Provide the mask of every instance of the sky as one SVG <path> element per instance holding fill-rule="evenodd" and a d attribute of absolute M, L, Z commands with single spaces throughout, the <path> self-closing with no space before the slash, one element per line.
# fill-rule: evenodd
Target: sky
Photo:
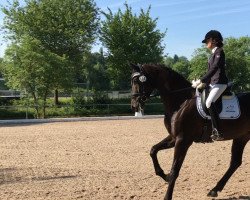
<path fill-rule="evenodd" d="M 164 54 L 171 56 L 177 55 L 180 56 L 184 56 L 191 60 L 194 50 L 202 46 L 201 42 L 207 32 L 211 30 L 219 30 L 224 38 L 233 37 L 250 36 L 250 0 L 218 0 L 214 1 L 210 0 L 137 0 L 127 0 L 126 2 L 131 6 L 134 13 L 140 13 L 140 9 L 147 10 L 151 4 L 151 10 L 150 15 L 153 19 L 158 18 L 157 23 L 157 29 L 163 32 L 167 29 L 166 35 L 163 41 L 165 47 Z M 118 9 L 125 10 L 124 6 L 125 0 L 95 0 L 96 4 L 102 11 L 107 12 L 107 8 L 110 8 L 114 14 Z M 1 34 L 0 39 L 0 57 L 4 56 L 4 51 L 7 45 L 7 42 L 3 40 Z M 101 42 L 97 42 L 92 51 L 98 51 L 101 46 Z M 3 13 L 0 12 L 0 26 L 3 22 Z M 1 0 L 0 5 L 7 5 L 7 0 Z"/>

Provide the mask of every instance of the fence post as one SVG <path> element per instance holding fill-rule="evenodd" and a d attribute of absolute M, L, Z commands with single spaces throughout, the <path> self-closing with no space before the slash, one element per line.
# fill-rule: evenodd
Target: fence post
<path fill-rule="evenodd" d="M 89 99 L 89 87 L 90 81 L 88 79 L 86 84 L 87 88 L 87 102 Z"/>
<path fill-rule="evenodd" d="M 26 102 L 25 100 L 26 108 L 26 119 L 28 119 L 28 115 L 29 101 L 29 97 L 27 92 L 25 88 L 25 94 Z"/>
<path fill-rule="evenodd" d="M 28 119 L 28 106 L 26 104 L 26 119 Z"/>

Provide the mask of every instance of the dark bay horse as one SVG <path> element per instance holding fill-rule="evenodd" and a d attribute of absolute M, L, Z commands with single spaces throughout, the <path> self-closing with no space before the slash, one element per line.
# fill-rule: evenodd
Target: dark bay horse
<path fill-rule="evenodd" d="M 193 142 L 213 142 L 210 138 L 211 127 L 210 120 L 208 130 L 209 134 L 204 134 L 204 120 L 199 114 L 196 107 L 195 90 L 191 87 L 191 83 L 184 78 L 179 74 L 171 69 L 161 65 L 148 64 L 140 66 L 132 64 L 133 70 L 131 80 L 132 88 L 131 107 L 136 110 L 144 105 L 146 100 L 147 100 L 154 89 L 157 89 L 164 105 L 165 113 L 164 123 L 169 135 L 160 142 L 152 147 L 150 154 L 154 165 L 155 173 L 169 183 L 164 200 L 171 200 L 172 198 L 175 183 L 189 147 L 191 146 Z M 218 192 L 222 190 L 229 179 L 241 164 L 244 147 L 250 139 L 250 93 L 243 93 L 241 94 L 237 94 L 241 110 L 241 115 L 238 119 L 232 120 L 220 120 L 221 130 L 224 135 L 225 140 L 233 140 L 231 151 L 231 160 L 229 168 L 213 189 L 208 194 L 208 196 L 214 197 L 218 196 Z M 169 174 L 165 174 L 159 164 L 157 157 L 157 152 L 164 149 L 174 148 L 174 155 L 172 167 Z"/>

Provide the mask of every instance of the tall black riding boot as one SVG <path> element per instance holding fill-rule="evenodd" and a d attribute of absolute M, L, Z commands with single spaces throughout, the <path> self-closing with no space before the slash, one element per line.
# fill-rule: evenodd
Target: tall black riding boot
<path fill-rule="evenodd" d="M 208 108 L 211 117 L 212 127 L 212 134 L 211 136 L 212 140 L 217 141 L 223 140 L 224 139 L 221 132 L 219 130 L 219 115 L 214 104 L 215 103 L 212 103 L 209 109 Z"/>

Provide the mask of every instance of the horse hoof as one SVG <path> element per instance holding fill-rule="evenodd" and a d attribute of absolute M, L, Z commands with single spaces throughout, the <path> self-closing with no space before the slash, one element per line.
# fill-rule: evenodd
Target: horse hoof
<path fill-rule="evenodd" d="M 207 195 L 207 196 L 212 197 L 217 197 L 218 195 L 217 191 L 211 190 Z"/>

